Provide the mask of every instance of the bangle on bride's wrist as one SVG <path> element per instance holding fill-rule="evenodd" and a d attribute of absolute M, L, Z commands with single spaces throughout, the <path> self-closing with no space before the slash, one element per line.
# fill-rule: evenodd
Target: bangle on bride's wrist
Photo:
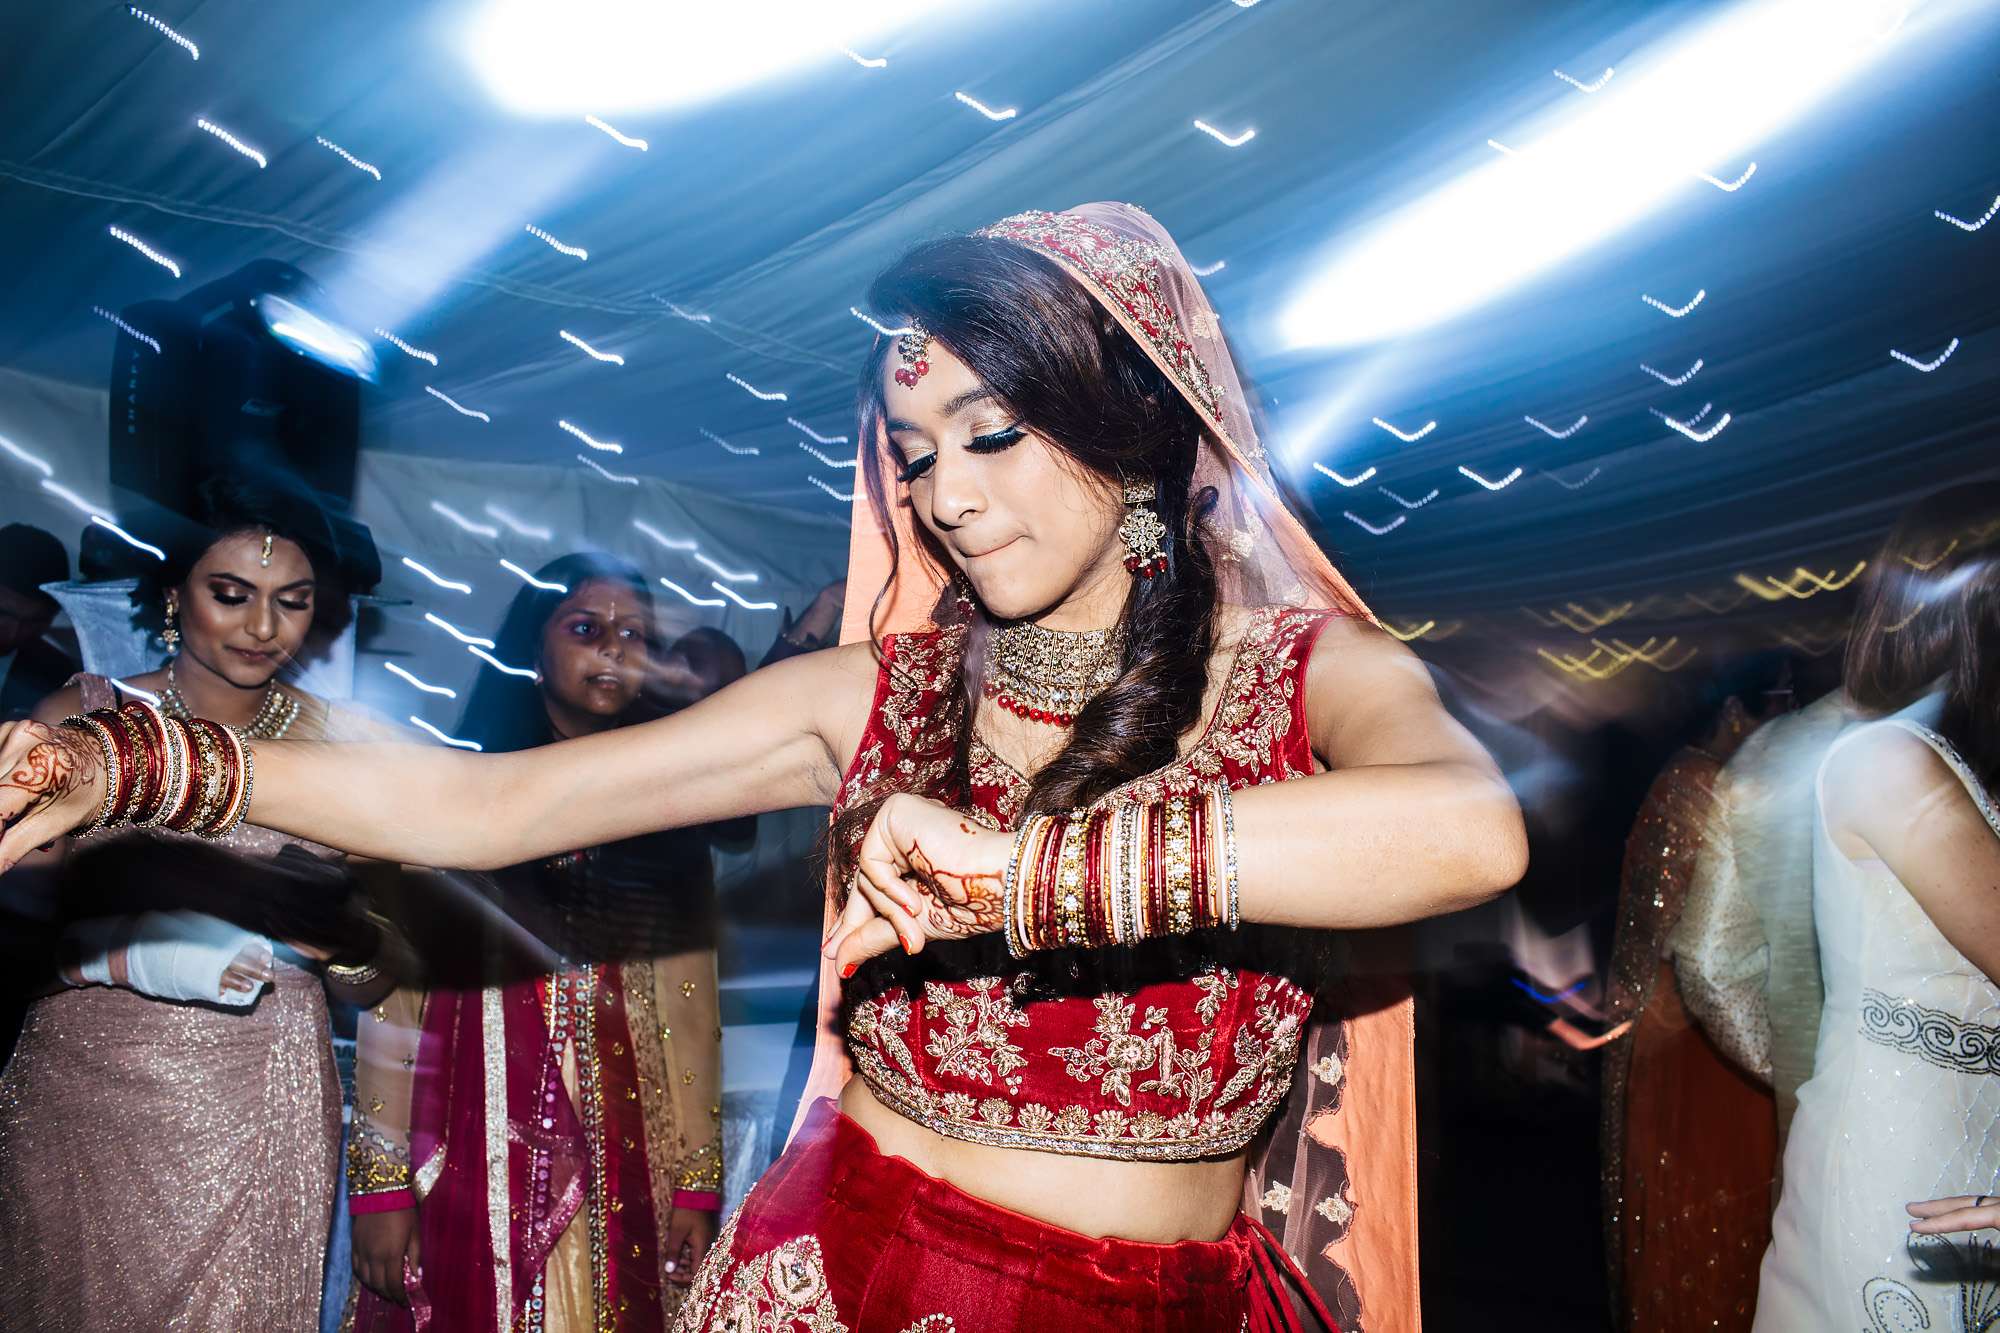
<path fill-rule="evenodd" d="M 349 965 L 345 964 L 327 964 L 326 973 L 328 977 L 342 984 L 353 986 L 362 986 L 377 979 L 381 974 L 380 968 L 371 963 Z"/>
<path fill-rule="evenodd" d="M 1232 790 L 1226 782 L 1220 782 L 1216 789 L 1216 801 L 1219 815 L 1221 847 L 1221 875 L 1223 892 L 1222 923 L 1231 931 L 1239 930 L 1241 923 L 1241 911 L 1237 847 L 1234 819 Z"/>
<path fill-rule="evenodd" d="M 105 798 L 98 814 L 91 824 L 76 831 L 76 836 L 87 836 L 109 826 L 121 792 L 123 776 L 115 742 L 109 731 L 102 723 L 87 716 L 73 716 L 64 720 L 61 725 L 89 736 L 100 747 L 105 774 Z"/>

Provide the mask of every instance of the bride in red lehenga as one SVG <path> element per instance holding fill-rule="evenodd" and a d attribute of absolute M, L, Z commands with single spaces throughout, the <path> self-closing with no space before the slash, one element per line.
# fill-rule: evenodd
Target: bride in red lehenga
<path fill-rule="evenodd" d="M 717 1238 L 676 1327 L 686 1332 L 1029 1333 L 1063 1328 L 1162 1333 L 1302 1328 L 1295 1301 L 1321 1325 L 1396 1333 L 1418 1329 L 1410 1027 L 1407 995 L 1379 975 L 1327 984 L 1321 930 L 1391 926 L 1489 899 L 1522 873 L 1526 845 L 1515 801 L 1489 759 L 1440 706 L 1422 664 L 1380 628 L 1279 499 L 1217 318 L 1171 238 L 1138 208 L 1100 203 L 1060 214 L 1033 213 L 919 247 L 876 281 L 870 304 L 910 331 L 879 342 L 863 377 L 861 469 L 846 645 L 768 667 L 673 718 L 506 756 L 339 746 L 262 747 L 254 753 L 257 822 L 364 854 L 431 865 L 503 865 L 656 829 L 814 803 L 835 807 L 826 1043 L 813 1102 L 791 1144 Z M 83 729 L 28 727 L 0 734 L 0 865 L 65 828 L 151 809 Z M 1292 1135 L 1250 1170 L 1251 1145 L 1283 1103 Z M 226 752 L 213 779 L 226 792 L 239 777 Z"/>

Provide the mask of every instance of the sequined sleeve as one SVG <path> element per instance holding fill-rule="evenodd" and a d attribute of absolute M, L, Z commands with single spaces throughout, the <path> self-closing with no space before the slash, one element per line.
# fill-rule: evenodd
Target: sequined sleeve
<path fill-rule="evenodd" d="M 677 1141 L 655 1160 L 671 1170 L 674 1206 L 710 1211 L 720 1209 L 723 1176 L 721 1042 L 716 954 L 713 950 L 697 950 L 659 958 L 653 964 L 656 1005 L 666 1063 L 668 1088 L 673 1102 Z"/>
<path fill-rule="evenodd" d="M 1682 915 L 1668 941 L 1678 986 L 1686 1009 L 1729 1060 L 1768 1085 L 1772 1079 L 1771 1032 L 1768 1003 L 1770 949 L 1760 916 L 1740 877 L 1736 849 L 1733 786 L 1726 771 L 1718 786 L 1713 822 L 1698 857 Z"/>
<path fill-rule="evenodd" d="M 350 1211 L 357 1214 L 413 1207 L 416 1201 L 409 1142 L 412 1094 L 425 997 L 421 989 L 399 988 L 371 1009 L 364 1011 L 357 1026 L 355 1103 L 348 1132 L 347 1177 Z"/>

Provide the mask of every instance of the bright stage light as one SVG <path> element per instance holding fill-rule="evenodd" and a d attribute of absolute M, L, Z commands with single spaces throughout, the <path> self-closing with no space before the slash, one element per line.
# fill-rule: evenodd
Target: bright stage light
<path fill-rule="evenodd" d="M 274 337 L 294 350 L 331 368 L 372 383 L 377 377 L 377 360 L 369 343 L 286 298 L 267 293 L 256 298 L 255 304 L 268 329 Z"/>
<path fill-rule="evenodd" d="M 668 5 L 646 0 L 489 0 L 468 31 L 468 58 L 495 98 L 518 113 L 549 116 L 653 111 L 696 104 L 827 59 L 857 59 L 852 51 L 878 49 L 883 38 L 941 12 L 941 7 L 923 3 L 888 5 L 868 0 L 732 0 Z"/>
<path fill-rule="evenodd" d="M 1878 0 L 1752 0 L 1618 65 L 1618 76 L 1588 97 L 1564 98 L 1549 122 L 1532 130 L 1496 126 L 1514 149 L 1388 216 L 1352 242 L 1343 244 L 1298 290 L 1280 316 L 1279 335 L 1288 347 L 1355 347 L 1424 329 L 1478 307 L 1639 221 L 1720 168 L 1735 172 L 1766 139 L 1803 117 L 1908 37 L 1914 26 Z M 1963 11 L 1971 0 L 1934 0 L 1926 9 Z"/>

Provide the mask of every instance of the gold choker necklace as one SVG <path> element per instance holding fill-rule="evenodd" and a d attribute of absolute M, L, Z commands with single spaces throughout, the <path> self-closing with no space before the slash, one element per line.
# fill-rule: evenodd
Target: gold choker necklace
<path fill-rule="evenodd" d="M 297 700 L 281 691 L 274 679 L 268 687 L 258 710 L 249 723 L 231 728 L 243 739 L 281 740 L 298 714 L 300 706 Z M 194 716 L 177 686 L 172 659 L 167 664 L 167 683 L 161 697 L 161 708 L 168 715 L 184 721 Z"/>
<path fill-rule="evenodd" d="M 1122 671 L 1126 634 L 1123 624 L 1097 630 L 1078 632 L 1052 630 L 1022 621 L 998 629 L 993 633 L 982 688 L 983 696 L 1018 717 L 1052 726 L 1069 727 L 1086 704 L 1117 680 Z"/>

